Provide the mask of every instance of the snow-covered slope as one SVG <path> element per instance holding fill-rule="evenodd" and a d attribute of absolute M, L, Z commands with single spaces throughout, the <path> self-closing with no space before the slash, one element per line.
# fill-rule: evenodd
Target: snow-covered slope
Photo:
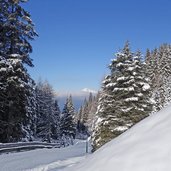
<path fill-rule="evenodd" d="M 171 105 L 157 113 L 145 119 L 125 133 L 105 145 L 84 161 L 73 167 L 66 169 L 66 171 L 76 171 L 74 170 L 81 171 L 170 171 L 171 169 Z"/>

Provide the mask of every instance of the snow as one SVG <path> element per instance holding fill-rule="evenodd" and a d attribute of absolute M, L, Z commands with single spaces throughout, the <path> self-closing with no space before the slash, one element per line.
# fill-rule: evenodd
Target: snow
<path fill-rule="evenodd" d="M 108 88 L 108 87 L 112 87 L 116 85 L 116 83 L 109 83 L 105 86 Z"/>
<path fill-rule="evenodd" d="M 171 163 L 170 165 L 171 157 L 171 142 L 170 144 L 171 138 L 171 104 L 169 106 L 157 113 L 150 116 L 139 123 L 127 131 L 117 138 L 116 138 L 108 143 L 91 155 L 86 159 L 78 164 L 72 167 L 66 168 L 62 171 L 167 171 L 171 170 Z"/>
<path fill-rule="evenodd" d="M 16 65 L 17 63 L 21 62 L 21 59 L 13 58 L 15 59 L 8 59 L 11 61 L 12 65 Z"/>
<path fill-rule="evenodd" d="M 119 77 L 118 76 L 117 81 L 123 81 L 129 78 L 127 77 L 121 76 L 123 77 Z"/>
<path fill-rule="evenodd" d="M 124 131 L 128 129 L 128 127 L 126 126 L 119 126 L 117 127 L 113 130 L 120 131 Z"/>
<path fill-rule="evenodd" d="M 132 71 L 136 68 L 134 67 L 130 67 L 126 70 L 131 71 Z"/>
<path fill-rule="evenodd" d="M 144 92 L 145 91 L 147 90 L 150 89 L 150 85 L 148 84 L 144 84 L 142 88 Z"/>
<path fill-rule="evenodd" d="M 5 171 L 49 171 L 61 169 L 61 168 L 68 167 L 82 160 L 87 156 L 86 153 L 86 148 L 85 150 L 86 145 L 85 141 L 77 141 L 74 146 L 70 146 L 65 148 L 59 148 L 45 149 L 35 150 L 24 152 L 14 153 L 4 154 L 0 155 L 0 170 Z"/>
<path fill-rule="evenodd" d="M 0 68 L 0 72 L 6 72 L 7 69 L 5 68 Z"/>
<path fill-rule="evenodd" d="M 125 56 L 125 54 L 121 52 L 117 52 L 116 54 L 115 52 L 115 56 Z M 114 60 L 115 60 L 115 59 L 114 58 Z"/>
<path fill-rule="evenodd" d="M 126 65 L 124 63 L 120 62 L 116 65 L 116 67 L 120 67 Z"/>
<path fill-rule="evenodd" d="M 171 105 L 170 105 L 157 113 L 152 115 L 140 122 L 124 133 L 111 141 L 92 154 L 87 156 L 85 153 L 85 141 L 78 141 L 74 146 L 70 146 L 66 148 L 60 148 L 46 149 L 36 150 L 25 152 L 5 154 L 0 155 L 0 170 L 5 171 L 114 171 L 167 171 L 171 170 L 171 164 L 170 166 L 171 156 L 171 133 Z M 121 130 L 125 127 L 118 127 L 119 130 Z"/>
<path fill-rule="evenodd" d="M 114 88 L 113 92 L 120 91 L 134 91 L 134 87 L 130 87 L 126 88 Z"/>
<path fill-rule="evenodd" d="M 126 100 L 124 101 L 129 102 L 132 101 L 130 102 L 134 101 L 138 101 L 138 97 L 133 97 L 129 98 L 124 99 Z"/>
<path fill-rule="evenodd" d="M 19 57 L 21 55 L 17 54 L 10 54 L 11 57 Z"/>
<path fill-rule="evenodd" d="M 100 123 L 104 120 L 101 118 L 99 116 L 96 122 L 96 124 Z"/>
<path fill-rule="evenodd" d="M 142 97 L 144 95 L 142 93 L 138 93 L 136 94 L 138 97 Z"/>
<path fill-rule="evenodd" d="M 28 22 L 32 22 L 31 18 L 27 16 L 24 16 L 24 20 L 25 18 Z"/>
<path fill-rule="evenodd" d="M 123 112 L 127 112 L 131 110 L 133 108 L 131 107 L 130 107 L 126 109 L 121 109 Z"/>

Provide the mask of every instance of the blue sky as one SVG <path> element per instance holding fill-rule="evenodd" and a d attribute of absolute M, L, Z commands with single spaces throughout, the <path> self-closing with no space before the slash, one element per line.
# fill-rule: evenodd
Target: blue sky
<path fill-rule="evenodd" d="M 107 67 L 114 55 L 113 55 L 118 49 L 122 48 L 126 40 L 130 40 L 131 44 L 132 50 L 140 49 L 144 52 L 146 48 L 153 48 L 158 46 L 162 43 L 171 43 L 171 9 L 171 0 L 31 0 L 24 5 L 25 9 L 31 13 L 32 19 L 36 26 L 36 30 L 40 36 L 32 43 L 34 51 L 30 56 L 33 58 L 35 67 L 30 69 L 29 72 L 36 81 L 40 77 L 48 80 L 53 86 L 56 91 L 62 93 L 68 92 L 73 93 L 78 92 L 85 87 L 97 90 L 100 88 L 101 82 L 104 76 L 108 71 Z"/>

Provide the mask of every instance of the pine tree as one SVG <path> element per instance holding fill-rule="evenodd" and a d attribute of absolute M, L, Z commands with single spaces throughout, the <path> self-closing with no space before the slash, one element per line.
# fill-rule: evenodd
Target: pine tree
<path fill-rule="evenodd" d="M 83 107 L 81 106 L 77 113 L 77 122 L 76 131 L 76 135 L 78 139 L 84 139 L 85 131 L 86 133 L 86 128 L 82 122 L 83 111 Z"/>
<path fill-rule="evenodd" d="M 150 87 L 148 81 L 145 77 L 143 70 L 144 67 L 140 59 L 140 52 L 135 55 L 130 51 L 128 41 L 122 51 L 116 54 L 116 59 L 112 60 L 112 61 L 109 67 L 112 73 L 106 77 L 103 83 L 101 94 L 99 100 L 99 104 L 98 109 L 96 114 L 96 118 L 93 135 L 92 136 L 93 146 L 93 150 L 95 150 L 107 142 L 119 135 L 144 118 L 149 115 L 151 110 L 150 93 Z"/>
<path fill-rule="evenodd" d="M 157 111 L 161 109 L 168 104 L 171 100 L 171 85 L 170 87 L 171 79 L 171 74 L 170 70 L 171 64 L 171 46 L 167 44 L 164 44 L 160 46 L 160 47 L 153 50 L 150 55 L 146 55 L 147 71 L 145 72 L 149 75 L 150 79 L 150 83 L 153 91 L 153 98 L 155 102 L 155 106 L 154 111 Z"/>
<path fill-rule="evenodd" d="M 11 57 L 11 54 L 22 61 L 24 63 L 25 63 L 30 66 L 33 66 L 32 61 L 32 60 L 29 55 L 32 51 L 32 47 L 29 41 L 34 39 L 34 37 L 38 35 L 37 34 L 34 29 L 34 25 L 30 17 L 30 14 L 21 7 L 20 3 L 26 2 L 29 0 L 1 0 L 0 3 L 0 12 L 1 14 L 0 19 L 1 25 L 0 27 L 2 36 L 0 40 L 1 47 L 0 54 L 1 55 L 7 58 L 9 58 L 9 54 Z"/>
<path fill-rule="evenodd" d="M 89 136 L 92 132 L 93 126 L 93 122 L 95 118 L 95 114 L 97 110 L 97 104 L 99 97 L 99 93 L 92 95 L 94 94 L 90 93 L 88 103 L 88 116 L 86 125 L 87 125 L 88 134 Z"/>
<path fill-rule="evenodd" d="M 12 72 L 12 67 L 9 61 L 8 61 L 4 58 L 1 56 L 0 57 L 0 142 L 8 142 L 7 132 L 8 128 L 8 113 L 7 115 L 6 110 L 8 103 L 8 102 L 6 98 L 8 83 L 6 80 L 7 80 L 9 72 Z"/>
<path fill-rule="evenodd" d="M 54 123 L 52 125 L 52 137 L 53 139 L 60 140 L 61 139 L 60 134 L 60 116 L 61 114 L 60 109 L 58 103 L 57 99 L 56 101 L 55 99 L 54 106 L 53 113 L 54 111 L 53 117 L 53 121 Z"/>
<path fill-rule="evenodd" d="M 55 123 L 54 119 L 56 118 L 54 115 L 54 99 L 53 90 L 49 83 L 47 81 L 43 83 L 41 82 L 39 82 L 36 89 L 37 95 L 37 137 L 42 139 L 44 141 L 51 142 L 52 136 L 52 127 L 54 127 L 54 123 Z"/>
<path fill-rule="evenodd" d="M 87 99 L 85 97 L 85 99 L 77 114 L 77 136 L 81 138 L 82 139 L 84 139 L 91 134 L 92 130 L 93 123 L 95 115 L 97 108 L 97 104 L 98 94 L 97 96 L 90 92 L 90 93 Z"/>
<path fill-rule="evenodd" d="M 3 105 L 1 106 L 1 110 L 4 111 L 5 115 L 3 122 L 6 123 L 6 127 L 3 140 L 5 142 L 18 141 L 23 139 L 21 138 L 25 138 L 29 140 L 31 138 L 32 130 L 30 129 L 26 131 L 27 124 L 29 124 L 30 119 L 30 115 L 32 116 L 29 110 L 29 99 L 31 99 L 32 95 L 32 87 L 33 81 L 27 73 L 21 62 L 21 60 L 14 60 L 8 59 L 9 69 L 5 70 L 7 75 L 4 75 L 5 79 L 6 79 L 4 83 L 5 87 L 3 90 L 4 97 L 1 102 Z"/>
<path fill-rule="evenodd" d="M 76 133 L 76 125 L 74 121 L 75 113 L 74 107 L 72 102 L 72 98 L 70 95 L 70 97 L 66 99 L 66 102 L 63 109 L 61 119 L 61 127 L 60 125 L 61 131 L 60 131 L 64 142 L 64 146 L 71 144 L 73 144 L 73 139 L 75 139 Z"/>
<path fill-rule="evenodd" d="M 27 72 L 27 71 L 23 65 L 24 63 L 30 66 L 33 66 L 32 61 L 29 56 L 32 51 L 32 47 L 29 42 L 31 40 L 37 35 L 34 30 L 34 26 L 30 18 L 30 14 L 23 9 L 20 5 L 20 2 L 25 2 L 27 1 L 20 0 L 16 1 L 12 0 L 2 0 L 0 3 L 0 55 L 6 63 L 10 68 L 6 70 L 6 74 L 2 77 L 0 79 L 3 80 L 3 94 L 5 98 L 1 99 L 1 109 L 5 114 L 2 120 L 4 127 L 1 129 L 5 130 L 1 139 L 2 142 L 6 142 L 17 141 L 24 139 L 23 138 L 27 140 L 30 139 L 34 132 L 31 127 L 33 120 L 29 118 L 34 118 L 35 114 L 34 111 L 29 111 L 34 109 L 32 108 L 33 100 L 33 91 L 34 83 Z M 1 115 L 3 116 L 3 112 Z"/>
<path fill-rule="evenodd" d="M 89 110 L 89 105 L 87 99 L 85 99 L 84 102 L 82 110 L 82 119 L 81 120 L 82 124 L 86 126 L 88 118 Z"/>

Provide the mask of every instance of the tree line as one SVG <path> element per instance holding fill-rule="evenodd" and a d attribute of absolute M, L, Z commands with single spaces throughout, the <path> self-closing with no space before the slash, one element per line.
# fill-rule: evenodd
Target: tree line
<path fill-rule="evenodd" d="M 30 58 L 30 54 L 32 51 L 32 47 L 30 41 L 34 39 L 37 35 L 34 29 L 34 25 L 30 17 L 30 14 L 21 7 L 20 3 L 27 2 L 22 0 L 2 0 L 0 3 L 0 142 L 5 142 L 18 141 L 21 137 L 25 137 L 27 133 L 32 134 L 31 130 L 32 123 L 35 117 L 34 113 L 35 107 L 33 90 L 34 88 L 34 82 L 28 73 L 26 67 L 27 66 L 33 67 L 32 59 Z"/>
<path fill-rule="evenodd" d="M 29 12 L 22 8 L 22 3 L 26 3 L 28 0 L 2 0 L 0 3 L 0 142 L 32 141 L 32 140 L 37 139 L 50 142 L 54 140 L 63 139 L 62 143 L 67 139 L 75 137 L 75 125 L 73 120 L 74 110 L 71 97 L 67 100 L 61 115 L 58 104 L 54 97 L 53 90 L 49 83 L 40 81 L 36 84 L 29 74 L 26 67 L 33 67 L 33 63 L 30 54 L 32 51 L 31 41 L 35 39 L 38 35 L 35 30 Z"/>
<path fill-rule="evenodd" d="M 105 77 L 103 81 L 98 102 L 97 110 L 94 118 L 94 122 L 92 134 L 92 142 L 93 152 L 99 148 L 103 145 L 124 132 L 143 119 L 153 113 L 160 110 L 164 107 L 171 102 L 171 45 L 167 44 L 163 44 L 158 48 L 150 51 L 148 48 L 144 59 L 140 51 L 132 52 L 130 48 L 129 42 L 126 42 L 124 48 L 117 53 L 109 66 L 110 74 Z"/>

